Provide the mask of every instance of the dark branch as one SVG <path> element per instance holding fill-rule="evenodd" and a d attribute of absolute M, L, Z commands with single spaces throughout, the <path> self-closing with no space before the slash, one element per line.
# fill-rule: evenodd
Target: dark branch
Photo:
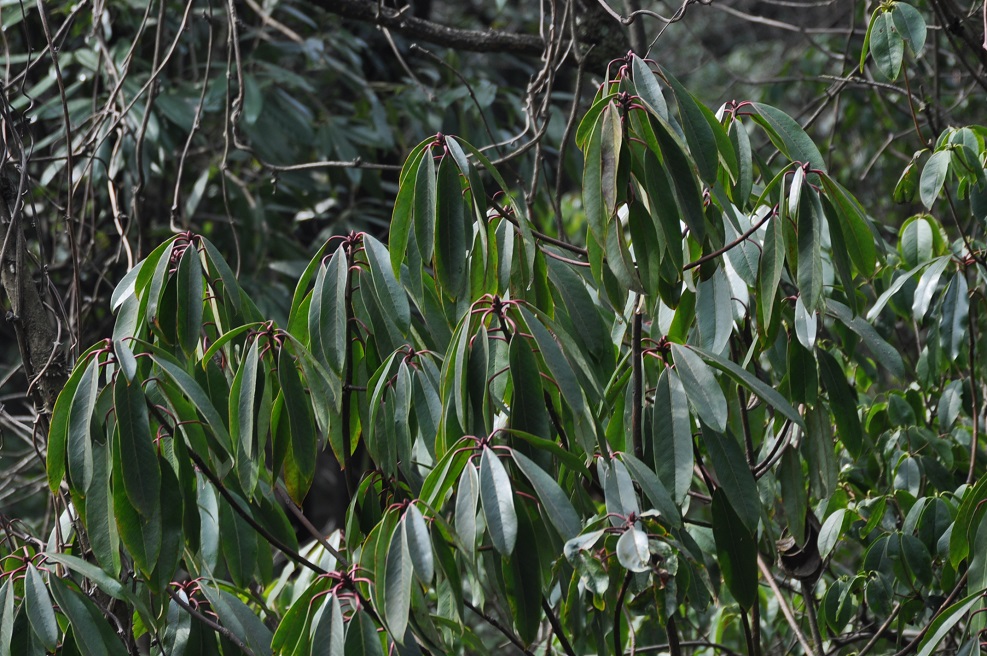
<path fill-rule="evenodd" d="M 496 31 L 482 31 L 457 29 L 411 16 L 405 12 L 379 7 L 378 3 L 365 0 L 315 0 L 314 4 L 344 18 L 376 24 L 408 37 L 459 50 L 478 52 L 501 52 L 540 57 L 544 49 L 544 41 L 540 36 Z"/>

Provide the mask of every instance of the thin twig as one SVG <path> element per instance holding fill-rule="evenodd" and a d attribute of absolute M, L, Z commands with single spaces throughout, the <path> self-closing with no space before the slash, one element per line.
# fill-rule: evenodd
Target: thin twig
<path fill-rule="evenodd" d="M 758 565 L 765 579 L 775 596 L 783 615 L 794 633 L 797 640 L 807 655 L 822 656 L 815 651 L 799 625 L 787 600 L 782 593 L 774 579 L 772 572 L 763 558 L 760 553 L 757 555 Z"/>
<path fill-rule="evenodd" d="M 510 642 L 527 656 L 534 656 L 534 654 L 526 647 L 522 641 L 496 619 L 490 616 L 468 601 L 464 601 L 464 605 L 507 638 Z"/>
<path fill-rule="evenodd" d="M 568 656 L 575 656 L 575 653 L 566 635 L 562 626 L 545 597 L 543 596 L 541 601 L 542 607 L 556 636 L 561 644 L 563 649 Z"/>

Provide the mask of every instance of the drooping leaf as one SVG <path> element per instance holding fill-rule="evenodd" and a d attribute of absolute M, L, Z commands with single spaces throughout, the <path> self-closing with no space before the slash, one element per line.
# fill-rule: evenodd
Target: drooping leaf
<path fill-rule="evenodd" d="M 892 11 L 882 11 L 872 18 L 873 25 L 868 27 L 870 51 L 879 70 L 888 80 L 895 81 L 900 73 L 904 52 L 904 41 L 895 26 Z"/>
<path fill-rule="evenodd" d="M 116 470 L 120 473 L 127 497 L 134 508 L 144 517 L 152 517 L 158 514 L 159 507 L 161 476 L 150 429 L 145 397 L 139 381 L 128 384 L 124 376 L 118 376 L 114 385 L 114 399 L 121 456 L 121 468 Z"/>
<path fill-rule="evenodd" d="M 615 549 L 618 561 L 625 568 L 633 572 L 644 572 L 650 570 L 650 554 L 647 534 L 636 526 L 631 526 L 626 529 L 618 540 Z"/>
<path fill-rule="evenodd" d="M 838 437 L 850 453 L 856 457 L 861 453 L 863 438 L 863 432 L 857 410 L 856 395 L 849 385 L 842 369 L 834 357 L 824 350 L 817 349 L 816 354 L 819 367 L 821 381 L 829 396 L 830 408 L 835 419 Z"/>
<path fill-rule="evenodd" d="M 644 463 L 628 453 L 622 453 L 619 458 L 627 467 L 631 475 L 640 486 L 645 495 L 667 524 L 673 528 L 681 528 L 681 518 L 680 513 L 671 496 L 656 474 L 649 469 Z"/>
<path fill-rule="evenodd" d="M 941 306 L 941 314 L 939 323 L 941 347 L 950 360 L 956 360 L 965 344 L 965 339 L 969 315 L 969 307 L 968 286 L 964 272 L 957 272 L 949 282 Z"/>
<path fill-rule="evenodd" d="M 779 109 L 763 103 L 752 103 L 757 113 L 753 117 L 765 130 L 769 138 L 775 146 L 793 162 L 808 162 L 812 168 L 825 172 L 826 166 L 821 154 L 811 139 L 797 122 Z"/>
<path fill-rule="evenodd" d="M 535 491 L 544 509 L 544 514 L 564 540 L 569 540 L 579 534 L 582 524 L 568 497 L 556 481 L 538 465 L 517 450 L 512 450 L 511 455 L 515 462 L 528 479 Z"/>
<path fill-rule="evenodd" d="M 726 399 L 709 366 L 689 348 L 673 343 L 671 349 L 676 368 L 692 407 L 701 419 L 717 432 L 722 432 L 726 428 L 728 409 Z"/>
<path fill-rule="evenodd" d="M 416 577 L 425 585 L 430 584 L 434 576 L 434 562 L 431 538 L 424 518 L 421 512 L 415 504 L 410 504 L 402 521 L 409 553 Z"/>
<path fill-rule="evenodd" d="M 403 333 L 407 333 L 410 326 L 410 308 L 406 292 L 397 280 L 389 263 L 390 257 L 386 247 L 370 235 L 365 234 L 363 241 L 370 268 L 371 278 L 377 297 L 380 301 L 384 312 L 394 320 L 396 325 Z"/>
<path fill-rule="evenodd" d="M 674 369 L 665 368 L 659 378 L 654 397 L 653 421 L 651 434 L 653 442 L 651 448 L 654 458 L 657 475 L 667 490 L 671 492 L 676 503 L 680 504 L 684 501 L 692 482 L 694 463 L 694 457 L 691 422 L 688 409 L 688 397 L 680 379 Z"/>
<path fill-rule="evenodd" d="M 203 306 L 202 300 L 204 285 L 202 266 L 199 253 L 193 240 L 185 249 L 179 262 L 177 276 L 178 289 L 182 302 L 177 305 L 178 311 L 176 319 L 177 323 L 177 333 L 182 350 L 188 355 L 192 354 L 198 344 L 199 334 L 202 326 Z"/>
<path fill-rule="evenodd" d="M 395 639 L 401 641 L 407 628 L 411 602 L 411 590 L 413 567 L 405 533 L 400 524 L 393 532 L 387 552 L 385 567 L 382 580 L 383 586 L 384 618 L 391 635 Z"/>
<path fill-rule="evenodd" d="M 61 612 L 67 617 L 76 640 L 76 645 L 84 656 L 127 656 L 126 650 L 104 618 L 103 613 L 85 596 L 53 576 L 49 582 L 50 591 Z"/>
<path fill-rule="evenodd" d="M 734 436 L 704 429 L 702 434 L 710 462 L 715 469 L 720 488 L 724 491 L 734 512 L 750 534 L 756 534 L 760 518 L 761 504 L 756 483 L 743 450 Z"/>
<path fill-rule="evenodd" d="M 853 318 L 848 307 L 839 302 L 832 299 L 826 299 L 826 312 L 839 320 L 859 336 L 876 357 L 878 362 L 884 366 L 894 377 L 901 378 L 905 377 L 905 367 L 899 351 L 893 347 L 879 335 L 872 325 L 859 316 Z"/>
<path fill-rule="evenodd" d="M 492 449 L 485 447 L 482 452 L 479 476 L 480 499 L 489 532 L 494 546 L 499 553 L 509 557 L 513 551 L 517 537 L 517 516 L 515 511 L 512 486 L 507 471 Z"/>
<path fill-rule="evenodd" d="M 757 595 L 757 550 L 754 534 L 734 510 L 724 488 L 718 488 L 714 491 L 712 501 L 713 531 L 720 567 L 727 586 L 733 596 L 743 608 L 748 609 L 755 603 Z"/>
<path fill-rule="evenodd" d="M 467 252 L 466 218 L 459 175 L 454 163 L 449 157 L 444 157 L 438 167 L 436 188 L 437 208 L 436 212 L 434 257 L 436 279 L 446 295 L 456 299 L 463 290 L 466 278 Z"/>
<path fill-rule="evenodd" d="M 48 651 L 54 651 L 59 637 L 59 629 L 49 595 L 41 576 L 33 564 L 29 562 L 25 570 L 24 583 L 25 606 L 32 630 Z"/>

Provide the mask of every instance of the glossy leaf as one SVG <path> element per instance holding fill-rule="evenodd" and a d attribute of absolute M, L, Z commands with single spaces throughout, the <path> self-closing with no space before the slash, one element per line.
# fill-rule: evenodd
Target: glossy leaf
<path fill-rule="evenodd" d="M 434 255 L 436 279 L 447 296 L 456 297 L 462 292 L 465 283 L 467 261 L 465 256 L 467 248 L 466 221 L 462 191 L 458 172 L 450 158 L 444 157 L 438 166 L 436 188 L 437 205 L 435 225 L 435 238 Z"/>
<path fill-rule="evenodd" d="M 76 591 L 53 576 L 49 581 L 50 591 L 62 614 L 66 616 L 72 627 L 79 651 L 85 656 L 126 656 L 127 652 L 104 618 L 102 612 L 84 595 Z"/>
<path fill-rule="evenodd" d="M 480 499 L 488 529 L 494 546 L 501 555 L 508 556 L 512 553 L 516 542 L 518 529 L 511 482 L 504 466 L 491 448 L 485 447 L 482 453 L 479 475 Z"/>
<path fill-rule="evenodd" d="M 919 183 L 920 198 L 925 207 L 930 209 L 939 195 L 944 184 L 951 160 L 951 153 L 947 151 L 938 151 L 933 154 L 923 167 Z"/>
<path fill-rule="evenodd" d="M 59 630 L 49 595 L 41 576 L 38 571 L 32 563 L 28 563 L 25 571 L 24 582 L 25 607 L 30 623 L 35 635 L 39 638 L 47 650 L 54 651 L 59 637 Z"/>
<path fill-rule="evenodd" d="M 391 635 L 397 639 L 404 636 L 410 609 L 413 566 L 409 551 L 405 532 L 399 523 L 399 528 L 393 532 L 387 554 L 383 577 L 384 618 Z"/>
<path fill-rule="evenodd" d="M 647 534 L 635 526 L 631 526 L 623 532 L 617 542 L 615 551 L 619 563 L 625 568 L 633 572 L 644 572 L 650 570 L 650 554 Z"/>
<path fill-rule="evenodd" d="M 896 29 L 892 11 L 883 11 L 872 18 L 873 25 L 868 27 L 870 51 L 879 70 L 886 78 L 892 81 L 896 80 L 901 70 L 904 52 L 904 41 Z"/>
<path fill-rule="evenodd" d="M 431 540 L 425 520 L 421 512 L 415 504 L 410 504 L 401 523 L 416 577 L 424 584 L 428 585 L 434 577 L 434 561 Z"/>
<path fill-rule="evenodd" d="M 942 301 L 939 325 L 941 345 L 946 355 L 952 360 L 956 360 L 966 343 L 966 334 L 969 315 L 968 285 L 963 272 L 959 272 L 951 278 Z"/>
<path fill-rule="evenodd" d="M 631 475 L 640 486 L 645 495 L 667 524 L 673 528 L 681 528 L 681 519 L 679 511 L 669 492 L 655 474 L 644 463 L 628 453 L 621 453 L 620 459 L 627 467 Z"/>
<path fill-rule="evenodd" d="M 121 458 L 121 468 L 122 482 L 130 503 L 143 517 L 154 517 L 159 511 L 161 476 L 150 429 L 145 397 L 139 383 L 128 384 L 123 376 L 117 376 L 113 392 L 118 430 L 117 434 Z"/>

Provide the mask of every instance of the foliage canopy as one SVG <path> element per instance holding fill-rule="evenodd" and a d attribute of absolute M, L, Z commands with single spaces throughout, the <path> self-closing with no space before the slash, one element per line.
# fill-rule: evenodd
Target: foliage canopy
<path fill-rule="evenodd" d="M 945 126 L 909 161 L 890 196 L 922 207 L 906 220 L 882 221 L 848 187 L 844 160 L 819 147 L 795 117 L 761 99 L 707 106 L 663 63 L 629 51 L 604 65 L 591 101 L 579 111 L 579 89 L 591 58 L 579 60 L 572 113 L 561 139 L 556 191 L 537 191 L 545 156 L 540 134 L 533 137 L 534 167 L 477 140 L 497 141 L 476 88 L 464 86 L 485 127 L 401 145 L 382 101 L 366 86 L 340 128 L 321 130 L 263 68 L 278 59 L 259 46 L 248 66 L 230 46 L 229 84 L 220 92 L 208 61 L 193 106 L 154 88 L 155 63 L 141 92 L 125 74 L 118 78 L 127 109 L 116 123 L 94 122 L 92 153 L 74 163 L 70 130 L 41 187 L 59 177 L 109 186 L 111 196 L 127 178 L 134 208 L 168 157 L 144 171 L 140 148 L 152 128 L 159 148 L 226 113 L 221 166 L 203 168 L 182 203 L 181 157 L 171 212 L 148 222 L 146 237 L 172 231 L 121 275 L 110 296 L 106 335 L 58 373 L 58 350 L 40 367 L 34 342 L 19 349 L 35 402 L 50 522 L 32 516 L 5 522 L 0 590 L 0 654 L 355 654 L 490 653 L 503 643 L 525 654 L 724 653 L 920 653 L 978 650 L 987 606 L 987 459 L 978 443 L 984 409 L 983 317 L 987 204 L 987 128 Z M 268 171 L 296 220 L 298 191 L 328 182 L 387 206 L 386 227 L 367 220 L 353 229 L 328 228 L 306 261 L 277 260 L 259 228 L 237 252 L 198 204 L 264 218 L 261 198 L 239 177 Z M 870 12 L 856 65 L 893 81 L 921 72 L 929 25 L 916 6 L 890 1 Z M 4 195 L 4 286 L 15 322 L 31 329 L 28 235 L 28 151 L 11 139 L 10 157 L 22 155 L 20 192 Z M 325 452 L 341 465 L 346 512 L 328 534 L 306 516 L 319 495 Z M 358 150 L 331 142 L 347 132 L 353 141 L 406 152 L 387 180 L 371 178 Z M 367 81 L 302 38 L 273 52 L 318 62 L 347 89 Z M 73 251 L 74 293 L 64 317 L 80 336 L 82 316 L 101 317 L 79 297 L 86 259 Z M 294 288 L 267 287 L 251 261 L 276 260 Z M 56 66 L 51 107 L 80 112 Z M 920 139 L 935 121 L 919 121 L 909 89 L 897 101 Z M 578 190 L 564 194 L 562 168 L 578 158 Z M 139 126 L 137 142 L 109 139 L 121 120 Z M 290 161 L 325 156 L 323 179 Z M 218 7 L 201 29 L 211 58 Z M 112 26 L 151 24 L 131 7 Z M 356 52 L 357 32 L 342 31 L 339 53 Z M 235 8 L 229 4 L 227 37 L 239 47 Z M 61 55 L 65 67 L 92 55 L 82 48 Z M 148 89 L 152 99 L 142 113 L 128 111 Z M 535 79 L 526 98 L 552 97 Z M 365 11 L 362 2 L 345 0 L 338 13 Z M 391 13 L 378 22 L 391 44 Z M 423 135 L 429 117 L 408 124 Z M 21 110 L 5 104 L 5 123 Z"/>

